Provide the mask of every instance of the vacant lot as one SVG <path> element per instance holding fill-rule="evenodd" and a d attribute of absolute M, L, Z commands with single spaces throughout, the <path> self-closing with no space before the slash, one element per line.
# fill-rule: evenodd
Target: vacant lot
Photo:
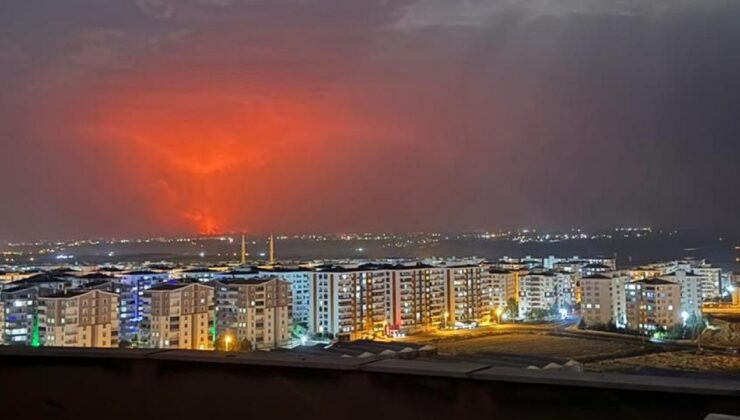
<path fill-rule="evenodd" d="M 689 371 L 736 373 L 740 374 L 740 356 L 696 354 L 691 352 L 664 352 L 666 353 L 648 354 L 640 356 L 623 358 L 612 360 L 604 361 L 590 365 L 589 368 L 596 370 L 613 371 L 619 371 L 633 369 L 639 367 L 645 367 L 665 369 L 675 369 Z"/>
<path fill-rule="evenodd" d="M 625 343 L 599 340 L 552 336 L 541 334 L 515 334 L 497 335 L 459 340 L 440 342 L 436 344 L 440 355 L 466 355 L 499 353 L 558 359 L 571 359 L 588 361 L 598 358 L 622 357 L 628 355 L 639 353 L 644 350 L 639 344 Z"/>

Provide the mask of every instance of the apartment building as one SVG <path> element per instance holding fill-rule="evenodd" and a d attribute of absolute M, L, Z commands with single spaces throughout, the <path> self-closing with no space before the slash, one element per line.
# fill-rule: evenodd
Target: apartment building
<path fill-rule="evenodd" d="M 290 285 L 287 281 L 276 277 L 262 277 L 250 279 L 224 279 L 214 282 L 216 309 L 216 331 L 218 337 L 230 336 L 240 343 L 248 341 L 253 349 L 268 349 L 277 347 L 286 343 L 290 338 L 290 319 L 289 315 Z"/>
<path fill-rule="evenodd" d="M 5 289 L 0 295 L 4 310 L 4 329 L 2 338 L 2 342 L 9 345 L 38 345 L 38 298 L 40 294 L 49 294 L 53 292 L 48 289 L 44 289 L 37 285 L 29 284 Z"/>
<path fill-rule="evenodd" d="M 165 283 L 150 287 L 144 294 L 143 321 L 141 327 L 141 339 L 145 347 L 156 348 L 184 349 L 201 350 L 213 348 L 214 331 L 210 331 L 214 322 L 214 291 L 213 287 L 197 283 Z"/>
<path fill-rule="evenodd" d="M 120 328 L 120 340 L 133 341 L 140 341 L 140 326 L 144 318 L 144 295 L 147 290 L 156 285 L 161 284 L 168 280 L 170 274 L 148 270 L 135 270 L 137 271 L 119 272 L 115 273 L 114 283 L 116 283 L 115 290 L 120 295 L 119 304 Z"/>
<path fill-rule="evenodd" d="M 535 271 L 520 277 L 518 291 L 519 289 L 519 318 L 526 318 L 533 310 L 550 311 L 556 308 L 568 310 L 576 303 L 576 282 L 577 274 L 571 273 L 563 273 L 548 271 Z"/>
<path fill-rule="evenodd" d="M 41 344 L 45 346 L 66 347 L 94 347 L 103 348 L 118 347 L 119 337 L 118 294 L 97 290 L 89 290 L 77 289 L 70 290 L 39 298 L 39 323 L 41 334 Z"/>
<path fill-rule="evenodd" d="M 453 326 L 459 323 L 466 323 L 478 321 L 485 316 L 490 315 L 493 308 L 491 296 L 492 287 L 490 271 L 490 265 L 485 263 L 457 265 L 453 264 L 444 266 L 446 276 L 445 293 L 446 305 L 444 325 Z"/>
<path fill-rule="evenodd" d="M 627 322 L 626 315 L 626 284 L 631 281 L 630 276 L 617 272 L 597 273 L 580 278 L 581 300 L 581 313 L 583 321 L 587 326 L 613 324 L 620 328 L 624 328 Z"/>
<path fill-rule="evenodd" d="M 703 300 L 703 286 L 705 277 L 681 269 L 659 277 L 661 279 L 673 282 L 678 284 L 680 288 L 680 309 L 679 313 L 687 317 L 693 315 L 700 316 Z"/>
<path fill-rule="evenodd" d="M 271 265 L 272 266 L 261 266 L 256 269 L 259 276 L 269 276 L 281 278 L 289 283 L 291 291 L 290 296 L 290 306 L 291 310 L 290 317 L 293 323 L 308 326 L 310 321 L 310 306 L 311 302 L 310 293 L 310 287 L 313 276 L 313 271 L 309 269 L 301 267 L 291 267 Z"/>
<path fill-rule="evenodd" d="M 702 277 L 701 288 L 701 293 L 703 301 L 705 301 L 721 297 L 722 270 L 718 267 L 713 267 L 705 262 L 692 268 L 693 273 Z"/>
<path fill-rule="evenodd" d="M 517 300 L 518 296 L 518 272 L 499 268 L 491 268 L 489 272 L 491 284 L 491 289 L 490 296 L 492 308 L 504 308 L 509 300 L 512 299 Z"/>
<path fill-rule="evenodd" d="M 331 334 L 341 339 L 355 339 L 372 336 L 379 333 L 385 333 L 391 320 L 392 304 L 391 272 L 385 265 L 365 264 L 357 267 L 329 266 L 318 266 L 313 274 L 310 295 L 310 309 L 309 330 L 318 333 Z"/>
<path fill-rule="evenodd" d="M 426 331 L 440 326 L 444 319 L 445 307 L 445 295 L 446 273 L 445 269 L 422 263 L 411 265 L 397 264 L 391 270 L 391 290 L 392 294 L 391 317 L 389 324 L 389 332 L 407 334 L 417 332 Z"/>
<path fill-rule="evenodd" d="M 681 292 L 679 284 L 659 278 L 636 280 L 626 285 L 627 328 L 646 334 L 650 334 L 658 330 L 666 330 L 673 326 L 682 322 L 680 314 Z"/>

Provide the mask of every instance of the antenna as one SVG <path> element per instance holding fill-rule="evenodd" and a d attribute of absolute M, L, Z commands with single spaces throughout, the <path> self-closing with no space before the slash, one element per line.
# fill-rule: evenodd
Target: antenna
<path fill-rule="evenodd" d="M 269 261 L 268 261 L 270 265 L 274 265 L 275 261 L 274 236 L 271 234 L 269 238 Z"/>
<path fill-rule="evenodd" d="M 245 234 L 242 234 L 241 239 L 241 265 L 246 265 L 247 250 L 246 247 L 246 239 Z"/>

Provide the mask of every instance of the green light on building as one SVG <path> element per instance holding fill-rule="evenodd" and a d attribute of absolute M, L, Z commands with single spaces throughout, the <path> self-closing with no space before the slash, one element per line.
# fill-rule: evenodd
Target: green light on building
<path fill-rule="evenodd" d="M 38 316 L 36 313 L 33 317 L 32 331 L 31 336 L 31 344 L 30 342 L 31 347 L 39 347 L 40 345 L 39 324 L 38 320 Z"/>

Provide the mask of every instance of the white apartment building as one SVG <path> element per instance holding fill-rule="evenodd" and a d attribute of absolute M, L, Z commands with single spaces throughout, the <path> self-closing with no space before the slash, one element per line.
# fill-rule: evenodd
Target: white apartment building
<path fill-rule="evenodd" d="M 721 268 L 712 266 L 708 264 L 702 264 L 692 268 L 693 273 L 702 277 L 702 286 L 701 284 L 703 302 L 705 301 L 720 297 L 721 293 L 720 289 L 722 274 Z"/>
<path fill-rule="evenodd" d="M 83 290 L 77 289 L 58 293 L 48 296 L 39 298 L 39 322 L 41 334 L 41 344 L 45 346 L 64 347 L 90 347 L 105 348 L 118 347 L 119 337 L 118 294 L 97 290 Z"/>
<path fill-rule="evenodd" d="M 682 270 L 678 270 L 659 277 L 661 279 L 670 281 L 676 283 L 680 286 L 680 309 L 679 313 L 687 317 L 693 315 L 701 316 L 701 311 L 703 300 L 702 291 L 703 293 L 703 285 L 706 277 Z"/>
<path fill-rule="evenodd" d="M 214 322 L 214 291 L 213 287 L 197 283 L 166 283 L 151 287 L 144 294 L 144 320 L 141 327 L 142 335 L 142 341 L 146 347 L 160 348 L 203 350 L 212 348 L 214 338 L 211 329 Z"/>
<path fill-rule="evenodd" d="M 446 305 L 445 318 L 443 324 L 447 326 L 453 326 L 457 323 L 461 323 L 477 321 L 486 316 L 490 315 L 493 308 L 491 299 L 492 287 L 490 271 L 490 265 L 485 263 L 473 264 L 445 265 L 446 277 L 445 293 Z"/>
<path fill-rule="evenodd" d="M 370 337 L 377 333 L 385 333 L 391 319 L 392 301 L 391 272 L 386 267 L 373 264 L 366 264 L 353 268 L 347 268 L 339 266 L 317 267 L 313 275 L 310 293 L 310 309 L 309 330 L 316 333 L 331 334 L 340 339 L 352 340 L 364 337 Z"/>
<path fill-rule="evenodd" d="M 681 297 L 680 284 L 658 278 L 633 281 L 626 285 L 627 317 L 627 328 L 646 334 L 651 334 L 656 331 L 669 329 L 673 326 L 682 322 L 680 313 Z"/>
<path fill-rule="evenodd" d="M 290 285 L 287 281 L 276 277 L 262 277 L 250 279 L 223 279 L 214 283 L 216 304 L 216 330 L 218 337 L 231 336 L 240 344 L 247 340 L 253 349 L 268 349 L 275 348 L 286 343 L 290 338 L 290 317 L 289 313 Z"/>
<path fill-rule="evenodd" d="M 414 265 L 406 266 L 399 264 L 394 266 L 391 271 L 392 310 L 389 325 L 390 330 L 400 332 L 405 334 L 428 330 L 439 326 L 443 321 L 445 310 L 445 295 L 446 273 L 445 269 L 420 263 Z"/>
<path fill-rule="evenodd" d="M 625 287 L 631 280 L 630 276 L 619 272 L 611 272 L 609 273 L 597 273 L 580 278 L 581 308 L 581 314 L 584 322 L 588 326 L 613 323 L 619 328 L 624 328 L 627 322 L 626 317 L 626 291 Z"/>
<path fill-rule="evenodd" d="M 532 272 L 520 277 L 518 291 L 519 289 L 519 318 L 524 318 L 528 316 L 532 310 L 542 310 L 549 311 L 555 308 L 565 309 L 567 310 L 576 303 L 576 282 L 577 274 L 552 272 L 550 271 L 542 271 L 540 272 Z"/>

